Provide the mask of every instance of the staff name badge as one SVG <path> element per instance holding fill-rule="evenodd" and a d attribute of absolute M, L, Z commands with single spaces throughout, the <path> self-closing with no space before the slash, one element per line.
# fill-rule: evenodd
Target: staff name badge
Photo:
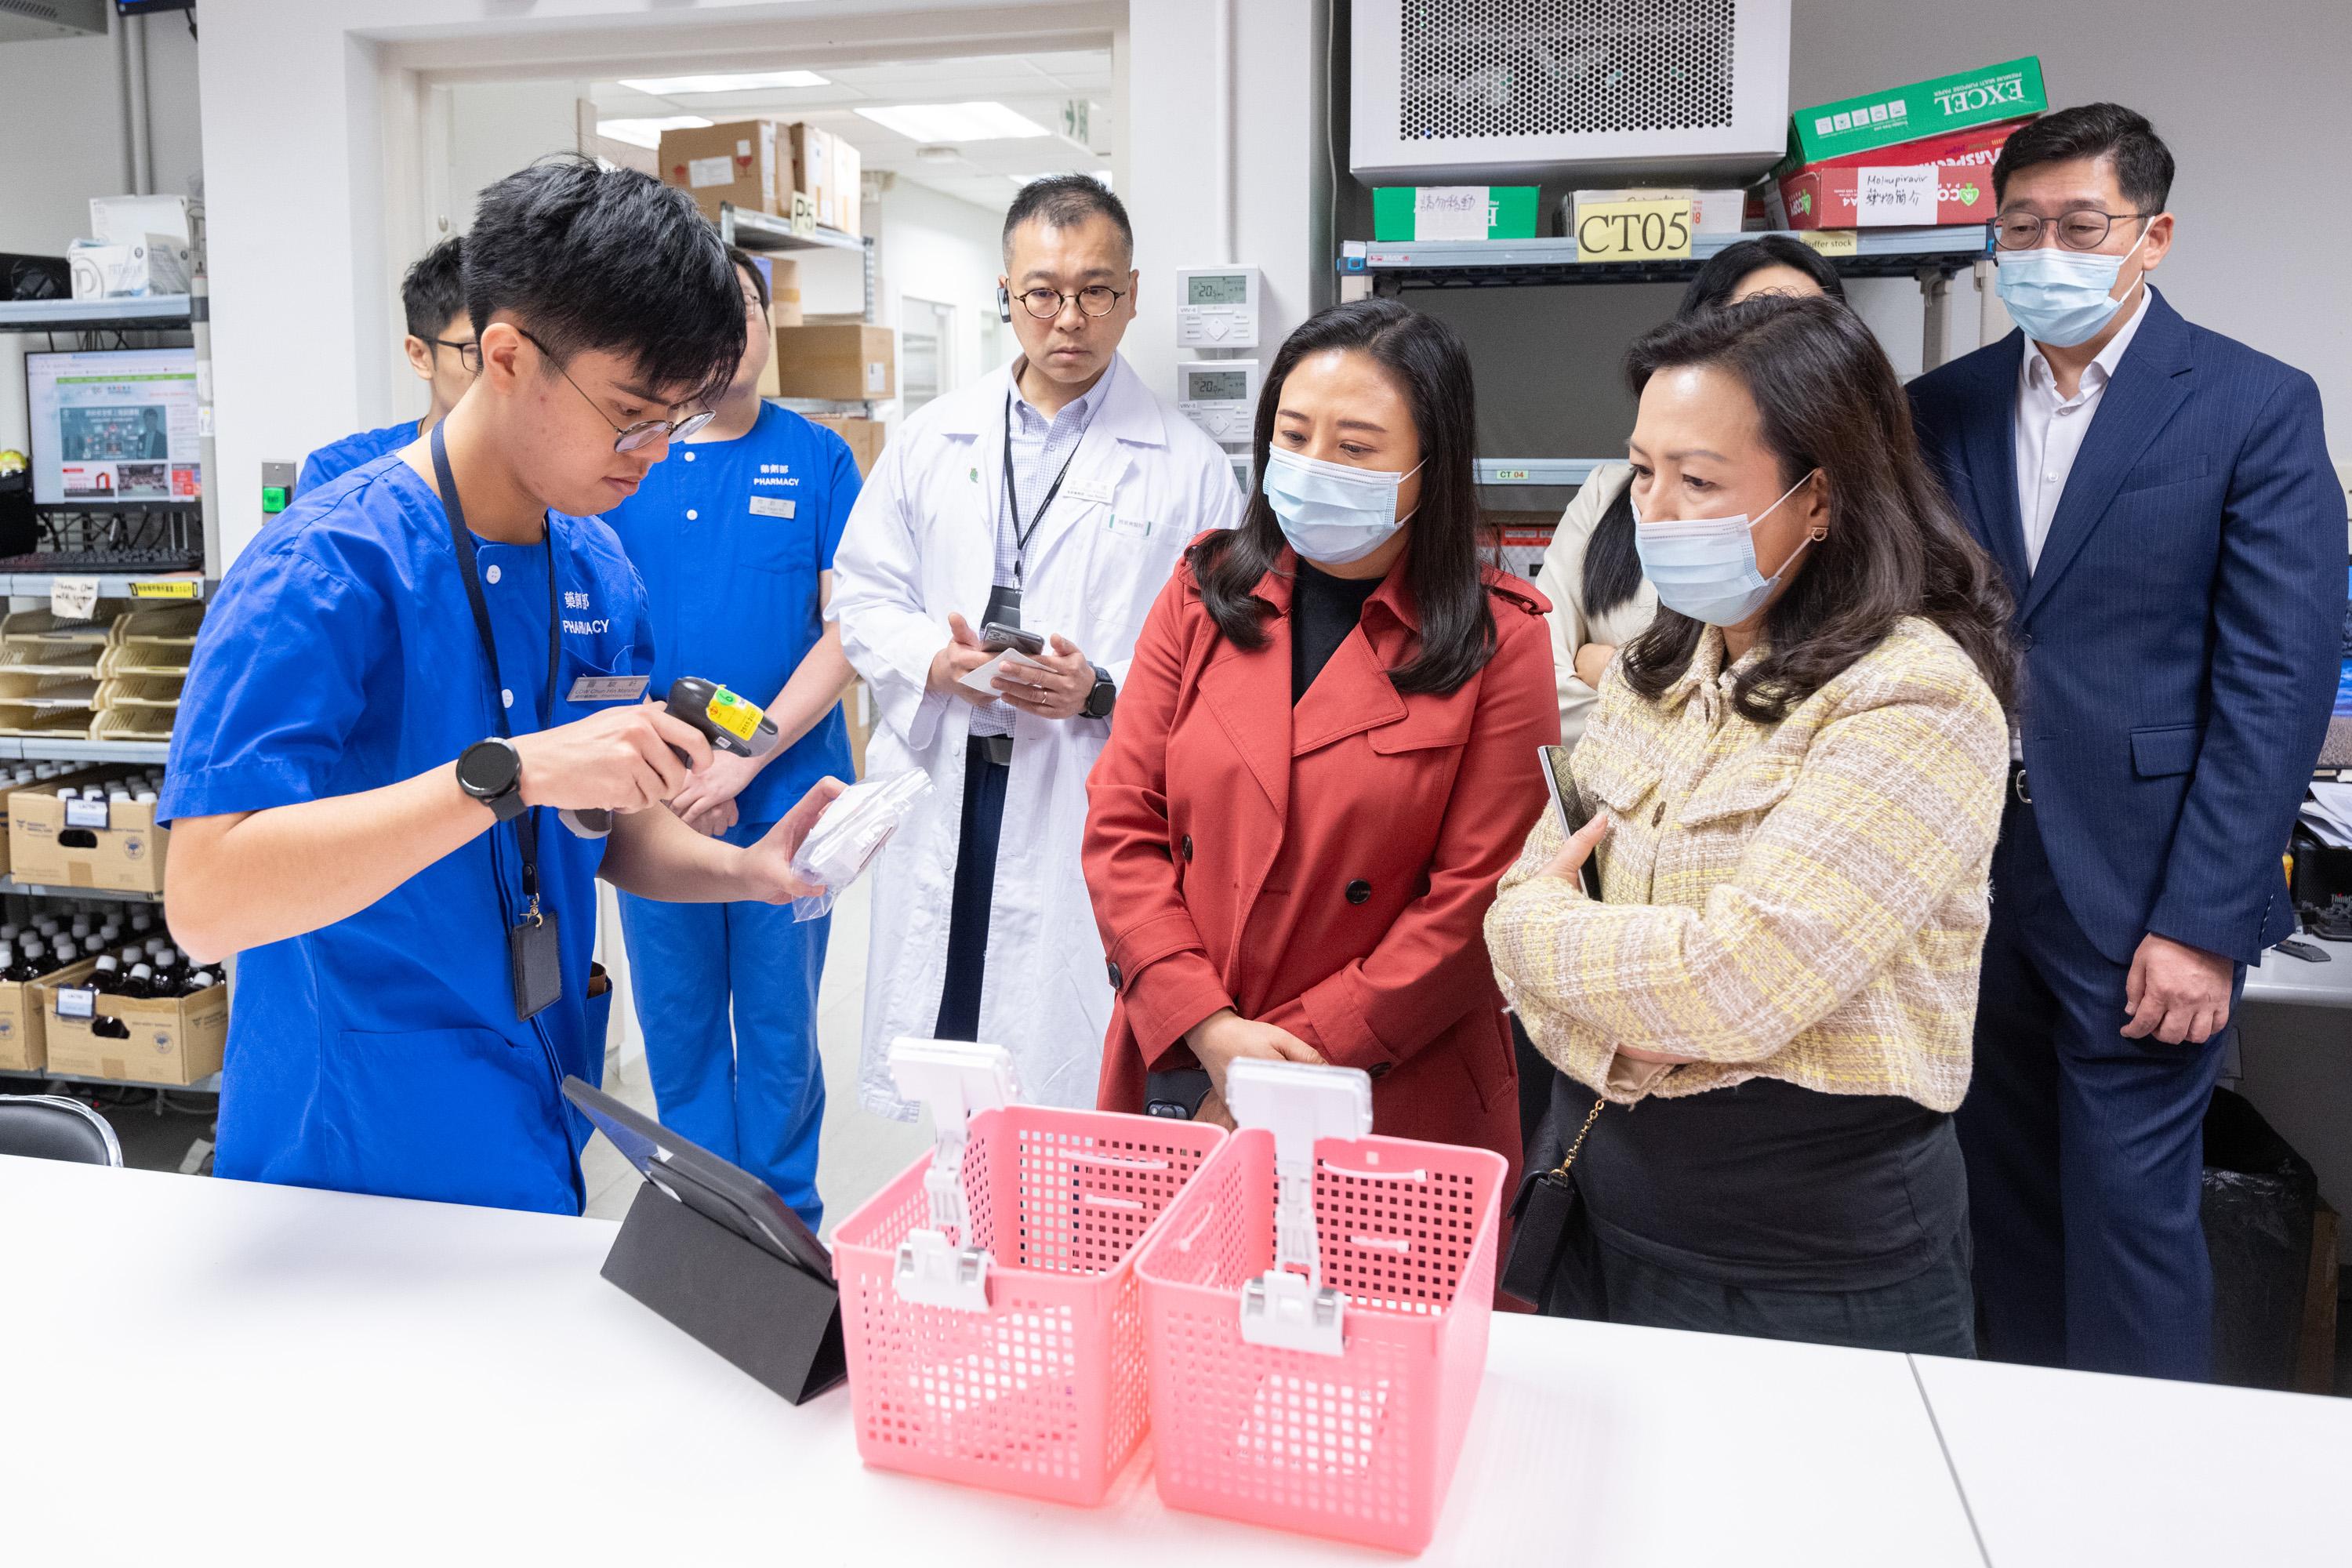
<path fill-rule="evenodd" d="M 1108 517 L 1106 530 L 1115 535 L 1140 539 L 1149 538 L 1152 531 L 1152 523 L 1147 519 L 1125 515 L 1114 511 Z"/>
<path fill-rule="evenodd" d="M 1074 477 L 1066 482 L 1065 492 L 1073 500 L 1107 505 L 1114 500 L 1114 485 L 1108 478 L 1100 476 L 1088 476 L 1084 478 Z"/>
<path fill-rule="evenodd" d="M 749 499 L 749 510 L 752 514 L 786 520 L 794 519 L 796 511 L 796 501 L 793 499 L 754 495 Z"/>
<path fill-rule="evenodd" d="M 582 676 L 576 679 L 569 690 L 568 700 L 573 703 L 589 703 L 634 701 L 643 696 L 650 678 L 644 675 L 601 676 Z"/>

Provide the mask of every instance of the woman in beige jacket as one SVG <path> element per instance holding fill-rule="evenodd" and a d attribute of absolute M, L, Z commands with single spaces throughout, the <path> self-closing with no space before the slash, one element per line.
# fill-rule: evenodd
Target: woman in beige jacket
<path fill-rule="evenodd" d="M 1656 613 L 1657 596 L 1636 560 L 1628 491 L 1631 466 L 1611 462 L 1595 469 L 1570 501 L 1548 548 L 1535 582 L 1552 606 L 1549 616 L 1563 747 L 1575 748 L 1588 721 L 1603 673 L 1622 646 L 1647 629 Z M 1785 236 L 1769 235 L 1727 246 L 1702 267 L 1677 308 L 1676 320 L 1764 293 L 1845 299 L 1835 270 L 1811 248 Z M 1558 1147 L 1545 1122 L 1555 1075 L 1514 1016 L 1512 1031 L 1517 1067 L 1521 1130 L 1530 1163 Z"/>
<path fill-rule="evenodd" d="M 1903 390 L 1866 325 L 1823 300 L 1759 300 L 1667 324 L 1637 342 L 1628 357 L 1641 400 L 1633 447 L 1639 553 L 1663 601 L 1657 620 L 1612 664 L 1572 773 L 1595 820 L 1570 840 L 1547 812 L 1486 918 L 1499 983 L 1561 1079 L 1556 1107 L 1585 1130 L 1570 1175 L 1579 1195 L 1549 1310 L 1609 1321 L 1963 1356 L 1973 1348 L 1967 1183 L 1951 1115 L 1966 1092 L 1991 854 L 2007 777 L 2006 700 L 2014 679 L 2002 583 L 1919 458 Z M 1599 844 L 1601 900 L 1586 899 L 1575 878 Z"/>

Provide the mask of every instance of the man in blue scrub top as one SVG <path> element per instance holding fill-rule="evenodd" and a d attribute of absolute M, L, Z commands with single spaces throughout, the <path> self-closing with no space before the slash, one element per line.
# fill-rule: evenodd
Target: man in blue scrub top
<path fill-rule="evenodd" d="M 653 689 L 688 672 L 719 681 L 767 708 L 780 732 L 777 745 L 755 761 L 721 753 L 671 804 L 687 824 L 738 846 L 757 843 L 816 780 L 852 771 L 839 696 L 852 678 L 836 625 L 823 621 L 835 551 L 860 486 L 852 453 L 839 436 L 759 396 L 757 386 L 773 352 L 766 280 L 748 254 L 731 251 L 742 303 L 743 356 L 709 425 L 680 446 L 608 520 L 645 581 L 654 641 Z M 829 920 L 795 922 L 791 910 L 756 901 L 686 905 L 622 895 L 621 915 L 650 1073 L 664 1124 L 765 1180 L 815 1228 L 823 1215 L 815 1180 L 824 1092 L 814 1020 Z"/>
<path fill-rule="evenodd" d="M 403 345 L 413 371 L 429 388 L 430 404 L 424 418 L 347 436 L 310 454 L 299 472 L 295 493 L 303 495 L 368 462 L 405 447 L 425 435 L 450 412 L 474 377 L 475 332 L 467 307 L 462 269 L 462 237 L 454 236 L 431 248 L 408 269 L 402 289 L 407 335 Z"/>
<path fill-rule="evenodd" d="M 731 374 L 742 343 L 741 300 L 722 246 L 687 196 L 638 174 L 569 159 L 530 167 L 484 192 L 468 241 L 467 294 L 483 370 L 434 435 L 307 494 L 267 525 L 234 564 L 197 641 L 159 815 L 173 826 L 166 913 L 182 948 L 207 961 L 244 952 L 225 1066 L 215 1171 L 223 1176 L 577 1214 L 584 1124 L 559 1096 L 563 1075 L 601 1078 L 604 999 L 590 995 L 597 876 L 639 896 L 690 901 L 784 900 L 813 891 L 789 873 L 790 855 L 839 784 L 821 783 L 759 844 L 743 847 L 696 834 L 664 807 L 711 758 L 700 731 L 635 700 L 652 657 L 642 585 L 598 511 L 625 500 Z M 609 839 L 577 837 L 555 820 L 560 808 L 614 811 Z"/>

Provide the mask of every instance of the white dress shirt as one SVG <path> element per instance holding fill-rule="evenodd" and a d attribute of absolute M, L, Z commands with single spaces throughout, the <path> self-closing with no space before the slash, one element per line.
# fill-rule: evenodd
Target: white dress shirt
<path fill-rule="evenodd" d="M 2074 397 L 2060 399 L 2053 369 L 2040 345 L 2028 335 L 2021 362 L 2013 429 L 2020 515 L 2029 574 L 2035 569 L 2072 470 L 2108 384 L 2147 313 L 2148 290 L 2144 281 L 2137 288 L 2137 302 L 2121 328 L 2083 373 Z M 2011 719 L 2011 760 L 2023 762 L 2021 735 Z"/>

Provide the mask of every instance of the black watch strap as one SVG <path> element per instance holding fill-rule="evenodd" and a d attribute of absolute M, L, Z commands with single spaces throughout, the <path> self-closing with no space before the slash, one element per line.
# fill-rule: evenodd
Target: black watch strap
<path fill-rule="evenodd" d="M 1106 719 L 1111 716 L 1116 701 L 1116 687 L 1108 670 L 1097 664 L 1093 667 L 1097 679 L 1082 711 L 1085 718 Z"/>

